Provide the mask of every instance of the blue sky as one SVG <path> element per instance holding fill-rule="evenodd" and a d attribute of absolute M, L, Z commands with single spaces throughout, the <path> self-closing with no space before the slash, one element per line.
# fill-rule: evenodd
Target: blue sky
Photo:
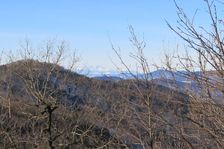
<path fill-rule="evenodd" d="M 37 45 L 48 39 L 64 40 L 69 43 L 71 49 L 77 49 L 78 53 L 81 57 L 81 65 L 90 66 L 101 66 L 108 69 L 114 69 L 113 63 L 110 61 L 116 61 L 115 55 L 111 48 L 110 41 L 111 40 L 115 46 L 119 46 L 122 50 L 122 53 L 127 61 L 128 62 L 127 55 L 132 51 L 129 40 L 130 35 L 128 29 L 129 25 L 133 26 L 137 35 L 144 38 L 147 44 L 145 51 L 146 55 L 150 61 L 154 61 L 158 63 L 162 57 L 161 55 L 166 51 L 174 51 L 177 44 L 181 44 L 180 40 L 174 33 L 170 31 L 165 22 L 167 19 L 171 24 L 175 25 L 177 20 L 176 11 L 173 0 L 8 0 L 6 1 L 0 0 L 0 50 L 6 51 L 18 49 L 20 44 L 27 38 L 34 44 Z M 205 10 L 202 0 L 176 0 L 191 16 L 198 7 L 199 9 L 198 18 L 200 18 L 198 23 L 203 23 L 203 14 Z"/>

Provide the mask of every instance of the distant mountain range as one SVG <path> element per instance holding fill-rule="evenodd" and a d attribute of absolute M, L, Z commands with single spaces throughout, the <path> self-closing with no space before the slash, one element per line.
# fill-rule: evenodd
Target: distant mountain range
<path fill-rule="evenodd" d="M 178 82 L 189 83 L 191 83 L 189 79 L 185 76 L 189 76 L 189 74 L 197 76 L 201 75 L 200 74 L 200 72 L 195 72 L 177 71 L 171 71 L 160 69 L 155 71 L 154 71 L 147 74 L 139 73 L 134 73 L 124 72 L 120 73 L 115 71 L 109 71 L 105 73 L 103 72 L 98 72 L 94 71 L 94 72 L 91 71 L 90 70 L 88 74 L 81 73 L 91 78 L 95 78 L 101 80 L 113 80 L 118 81 L 116 80 L 132 79 L 136 78 L 140 79 L 144 79 L 146 77 L 150 80 L 164 79 L 169 80 L 174 80 Z"/>
<path fill-rule="evenodd" d="M 187 91 L 192 91 L 197 94 L 200 95 L 204 87 L 199 85 L 196 80 L 202 78 L 203 78 L 204 73 L 203 75 L 200 71 L 191 72 L 183 71 L 171 71 L 161 69 L 154 71 L 147 74 L 135 73 L 132 74 L 128 72 L 121 73 L 115 72 L 114 71 L 110 73 L 108 71 L 106 74 L 96 75 L 92 75 L 91 78 L 104 81 L 115 81 L 115 82 L 123 80 L 135 79 L 144 80 L 147 76 L 147 80 L 151 81 L 155 84 L 170 88 L 171 89 L 184 92 Z M 218 90 L 211 92 L 211 95 L 216 103 L 223 104 L 224 104 L 224 102 L 222 98 L 222 93 Z M 209 72 L 205 72 L 210 82 L 216 84 L 217 82 L 221 82 L 220 78 L 213 72 L 215 71 L 207 71 Z"/>

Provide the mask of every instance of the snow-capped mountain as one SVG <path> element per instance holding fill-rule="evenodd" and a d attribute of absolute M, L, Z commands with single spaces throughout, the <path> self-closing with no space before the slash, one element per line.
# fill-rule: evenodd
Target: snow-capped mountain
<path fill-rule="evenodd" d="M 117 71 L 107 69 L 101 66 L 88 66 L 90 67 L 79 68 L 77 72 L 80 74 L 84 75 L 91 78 L 100 77 L 107 76 L 116 77 L 120 76 L 120 73 Z"/>

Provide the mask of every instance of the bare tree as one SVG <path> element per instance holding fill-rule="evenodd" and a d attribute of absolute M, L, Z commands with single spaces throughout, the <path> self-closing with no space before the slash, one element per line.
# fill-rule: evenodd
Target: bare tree
<path fill-rule="evenodd" d="M 55 47 L 55 43 L 49 42 L 39 51 L 34 51 L 30 44 L 27 40 L 25 46 L 22 46 L 22 51 L 20 52 L 21 58 L 16 55 L 17 60 L 10 54 L 10 63 L 0 66 L 0 124 L 0 145 L 4 148 L 90 148 L 119 148 L 124 144 L 114 136 L 112 136 L 110 130 L 105 127 L 108 125 L 102 125 L 104 118 L 97 115 L 99 111 L 96 106 L 95 100 L 99 95 L 96 91 L 100 91 L 97 87 L 96 83 L 103 84 L 76 73 L 73 68 L 77 62 L 77 58 L 75 57 L 69 60 L 67 55 L 65 55 L 66 46 L 64 42 Z M 67 63 L 69 61 L 70 65 L 65 68 L 59 65 Z"/>
<path fill-rule="evenodd" d="M 131 79 L 126 80 L 123 87 L 125 88 L 121 93 L 120 91 L 120 96 L 124 98 L 125 102 L 123 109 L 127 109 L 127 113 L 123 116 L 123 120 L 128 127 L 125 133 L 126 133 L 127 138 L 132 138 L 132 141 L 142 145 L 144 149 L 145 148 L 156 148 L 160 147 L 164 148 L 171 147 L 177 148 L 184 147 L 188 147 L 193 148 L 192 144 L 182 133 L 183 123 L 183 119 L 180 113 L 186 113 L 186 107 L 188 103 L 186 101 L 187 95 L 179 92 L 175 90 L 164 87 L 158 84 L 156 79 L 154 79 L 150 70 L 154 64 L 150 64 L 144 54 L 144 50 L 146 46 L 144 40 L 140 41 L 137 37 L 132 26 L 130 29 L 131 36 L 130 40 L 134 48 L 135 52 L 130 54 L 130 57 L 134 59 L 138 68 L 138 72 L 135 74 L 124 60 L 119 52 L 119 49 L 112 47 L 115 52 L 121 63 L 126 69 L 128 73 L 132 76 Z"/>
<path fill-rule="evenodd" d="M 178 19 L 178 23 L 177 27 L 175 27 L 169 23 L 167 23 L 170 29 L 176 33 L 180 38 L 184 40 L 187 45 L 189 50 L 192 50 L 198 54 L 197 58 L 193 57 L 188 54 L 185 56 L 175 56 L 176 59 L 178 59 L 180 67 L 188 73 L 182 74 L 187 78 L 190 83 L 184 90 L 188 95 L 190 97 L 189 112 L 186 118 L 189 124 L 189 128 L 185 129 L 191 129 L 192 137 L 185 131 L 184 134 L 192 144 L 196 147 L 202 147 L 223 148 L 224 143 L 222 137 L 223 139 L 223 119 L 222 115 L 223 111 L 223 104 L 224 94 L 223 90 L 224 84 L 223 80 L 224 76 L 223 73 L 224 61 L 224 46 L 223 39 L 224 41 L 223 30 L 223 20 L 222 16 L 219 16 L 219 11 L 217 11 L 217 5 L 220 5 L 222 7 L 223 4 L 218 1 L 211 0 L 205 0 L 204 3 L 207 8 L 208 24 L 204 24 L 201 26 L 196 26 L 195 23 L 197 15 L 192 19 L 185 13 L 184 9 L 179 6 L 175 1 L 175 4 L 177 9 Z M 168 65 L 169 70 L 173 70 L 173 68 Z"/>

